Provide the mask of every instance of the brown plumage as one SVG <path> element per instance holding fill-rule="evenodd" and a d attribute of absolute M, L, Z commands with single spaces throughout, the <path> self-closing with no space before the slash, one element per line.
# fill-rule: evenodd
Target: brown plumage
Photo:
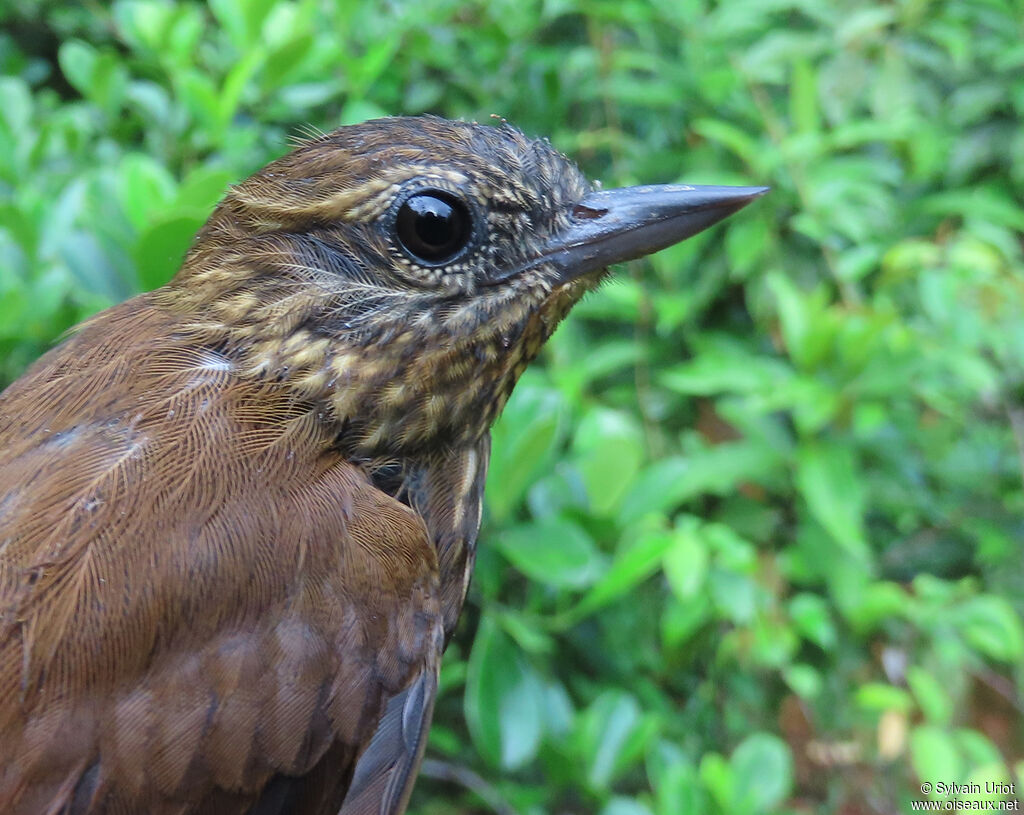
<path fill-rule="evenodd" d="M 668 187 L 594 193 L 569 160 L 513 129 L 422 118 L 378 120 L 314 138 L 230 191 L 199 235 L 173 282 L 93 317 L 0 396 L 0 813 L 402 813 L 421 757 L 436 688 L 440 656 L 465 599 L 479 522 L 491 427 L 522 371 L 573 304 L 600 280 L 608 263 L 646 253 L 685 237 L 741 207 L 761 191 Z"/>

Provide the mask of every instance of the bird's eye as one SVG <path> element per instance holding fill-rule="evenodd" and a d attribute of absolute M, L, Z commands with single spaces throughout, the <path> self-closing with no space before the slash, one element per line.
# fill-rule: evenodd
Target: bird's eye
<path fill-rule="evenodd" d="M 415 259 L 427 265 L 438 265 L 451 261 L 469 244 L 472 234 L 471 216 L 465 204 L 452 194 L 437 190 L 431 190 L 413 194 L 400 205 L 395 222 L 397 237 L 403 248 Z"/>

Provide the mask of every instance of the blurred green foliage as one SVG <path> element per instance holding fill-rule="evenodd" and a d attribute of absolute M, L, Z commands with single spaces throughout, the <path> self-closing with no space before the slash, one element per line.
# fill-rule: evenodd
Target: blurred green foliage
<path fill-rule="evenodd" d="M 227 187 L 285 150 L 290 136 L 383 114 L 428 112 L 482 120 L 494 112 L 553 142 L 608 186 L 650 182 L 771 184 L 774 192 L 724 225 L 628 269 L 580 306 L 523 380 L 497 428 L 479 562 L 464 623 L 446 657 L 442 693 L 414 812 L 597 813 L 608 815 L 907 812 L 921 782 L 1022 781 L 1024 379 L 1024 5 L 1018 0 L 849 0 L 500 0 L 496 2 L 272 0 L 61 2 L 6 0 L 0 9 L 0 381 L 8 382 L 75 321 L 172 275 L 191 237 Z"/>

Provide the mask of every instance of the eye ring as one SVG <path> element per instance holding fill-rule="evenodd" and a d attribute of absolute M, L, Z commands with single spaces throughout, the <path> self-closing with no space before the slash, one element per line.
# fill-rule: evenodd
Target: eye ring
<path fill-rule="evenodd" d="M 418 188 L 396 202 L 391 226 L 396 242 L 408 256 L 418 264 L 427 267 L 445 266 L 462 256 L 473 241 L 475 229 L 473 214 L 469 206 L 457 194 L 437 188 Z"/>

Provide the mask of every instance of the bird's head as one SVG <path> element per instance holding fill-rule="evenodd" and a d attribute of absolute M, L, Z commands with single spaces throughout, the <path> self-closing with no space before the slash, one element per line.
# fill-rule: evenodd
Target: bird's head
<path fill-rule="evenodd" d="M 178 275 L 158 298 L 181 315 L 200 341 L 224 355 L 241 376 L 280 382 L 305 400 L 327 405 L 332 420 L 345 427 L 352 451 L 367 456 L 391 455 L 479 438 L 497 416 L 521 373 L 575 302 L 602 279 L 609 264 L 638 257 L 689 237 L 742 207 L 765 190 L 758 188 L 658 186 L 596 191 L 572 163 L 545 141 L 530 140 L 515 128 L 449 121 L 433 117 L 386 118 L 343 128 L 307 142 L 230 190 L 202 230 Z"/>

